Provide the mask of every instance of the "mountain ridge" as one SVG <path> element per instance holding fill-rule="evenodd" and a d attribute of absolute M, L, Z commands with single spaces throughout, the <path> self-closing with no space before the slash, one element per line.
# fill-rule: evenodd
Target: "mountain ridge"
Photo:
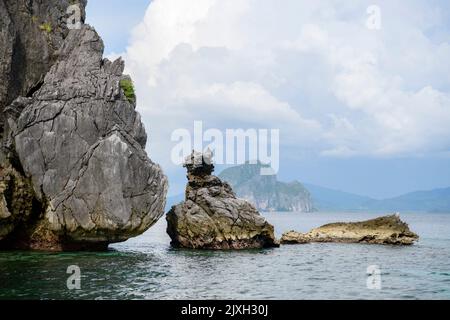
<path fill-rule="evenodd" d="M 300 194 L 304 196 L 303 200 L 307 200 L 307 210 L 298 210 L 306 212 L 320 211 L 337 212 L 380 212 L 437 212 L 450 213 L 450 187 L 439 188 L 428 190 L 419 190 L 410 192 L 397 196 L 380 199 L 354 193 L 308 183 L 301 183 L 296 180 L 289 182 L 282 182 L 277 180 L 277 176 L 261 176 L 259 171 L 263 165 L 259 163 L 254 165 L 246 164 L 224 169 L 218 176 L 232 185 L 238 196 L 254 203 L 268 198 L 270 194 L 282 194 L 281 201 L 285 203 L 299 201 L 291 199 Z M 273 206 L 267 210 L 268 202 L 256 206 L 262 211 L 297 211 L 294 207 Z M 179 194 L 168 198 L 166 211 L 173 205 L 184 200 L 184 194 Z M 274 196 L 272 201 L 280 200 L 280 196 Z M 255 193 L 261 196 L 255 197 Z"/>
<path fill-rule="evenodd" d="M 421 190 L 409 192 L 395 197 L 391 197 L 383 199 L 375 199 L 371 197 L 360 195 L 319 186 L 312 184 L 304 183 L 305 187 L 311 192 L 315 207 L 320 211 L 388 211 L 402 211 L 425 212 L 450 212 L 450 187 L 444 188 L 439 188 L 428 190 Z"/>
<path fill-rule="evenodd" d="M 260 211 L 306 212 L 310 212 L 314 211 L 313 203 L 309 192 L 299 181 L 282 182 L 277 179 L 277 175 L 261 175 L 262 169 L 268 167 L 258 162 L 254 164 L 249 163 L 225 169 L 219 174 L 219 178 L 229 183 L 233 188 L 238 196 L 250 202 Z"/>

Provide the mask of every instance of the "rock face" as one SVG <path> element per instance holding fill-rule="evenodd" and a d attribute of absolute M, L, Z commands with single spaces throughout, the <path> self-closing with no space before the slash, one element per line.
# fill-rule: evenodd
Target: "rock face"
<path fill-rule="evenodd" d="M 300 182 L 296 181 L 286 183 L 278 181 L 276 175 L 269 176 L 260 174 L 263 165 L 259 163 L 257 164 L 247 164 L 226 169 L 218 177 L 230 183 L 238 196 L 248 201 L 255 206 L 258 210 L 265 211 L 285 211 L 308 212 L 314 211 L 314 208 L 310 193 Z"/>
<path fill-rule="evenodd" d="M 274 236 L 274 228 L 258 212 L 250 203 L 236 197 L 229 184 L 221 181 L 218 177 L 211 175 L 214 169 L 209 156 L 204 157 L 198 153 L 193 153 L 187 160 L 185 166 L 188 172 L 188 184 L 186 188 L 186 198 L 184 202 L 172 207 L 167 216 L 168 227 L 167 231 L 172 240 L 172 246 L 177 247 L 200 249 L 240 249 L 274 247 L 279 245 Z"/>
<path fill-rule="evenodd" d="M 66 25 L 69 16 L 66 12 L 69 6 L 75 3 L 79 4 L 81 23 L 85 18 L 85 12 L 86 0 L 80 0 L 76 2 L 69 0 L 18 0 L 14 1 L 8 0 L 0 0 L 0 139 L 3 132 L 4 114 L 4 108 L 19 96 L 30 96 L 42 82 L 45 75 L 57 59 L 57 53 L 69 31 Z"/>
<path fill-rule="evenodd" d="M 281 239 L 281 244 L 298 244 L 316 242 L 330 242 L 353 243 L 383 244 L 396 245 L 411 245 L 419 238 L 415 233 L 411 232 L 407 224 L 401 221 L 397 215 L 392 215 L 378 218 L 362 222 L 346 223 L 336 223 L 328 224 L 313 230 L 307 233 L 300 233 L 293 231 L 288 232 L 284 234 Z"/>
<path fill-rule="evenodd" d="M 120 59 L 113 62 L 103 59 L 103 42 L 92 27 L 84 25 L 80 29 L 61 32 L 61 41 L 51 42 L 51 47 L 59 45 L 58 50 L 52 51 L 56 57 L 48 60 L 49 70 L 39 67 L 37 73 L 44 73 L 40 82 L 27 96 L 17 98 L 1 112 L 4 119 L 2 144 L 3 156 L 0 167 L 0 248 L 25 248 L 54 250 L 103 249 L 110 243 L 122 241 L 142 233 L 155 223 L 163 215 L 167 188 L 167 180 L 159 166 L 150 161 L 145 151 L 147 137 L 139 115 L 135 110 L 135 100 L 126 96 L 121 85 L 124 81 L 131 83 L 131 79 L 123 74 L 124 64 Z M 55 5 L 61 21 L 65 15 L 64 1 L 23 1 L 43 10 L 52 18 L 51 4 Z M 29 44 L 34 51 L 45 50 L 34 46 L 32 41 L 21 44 L 27 48 Z M 12 11 L 8 11 L 12 17 L 21 13 Z M 7 97 L 16 95 L 8 89 Z M 28 86 L 25 80 L 23 88 Z"/>

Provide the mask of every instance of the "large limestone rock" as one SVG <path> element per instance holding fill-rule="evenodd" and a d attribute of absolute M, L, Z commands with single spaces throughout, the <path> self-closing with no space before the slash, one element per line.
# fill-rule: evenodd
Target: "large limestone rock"
<path fill-rule="evenodd" d="M 14 144 L 8 122 L 17 120 L 25 105 L 19 101 L 26 101 L 41 86 L 45 75 L 58 58 L 58 51 L 70 31 L 67 27 L 68 9 L 70 5 L 77 5 L 80 11 L 80 21 L 84 23 L 86 0 L 20 0 L 14 1 L 0 0 L 0 247 L 10 247 L 2 240 L 7 237 L 22 238 L 24 229 L 31 229 L 41 211 L 41 204 L 37 201 L 29 178 L 25 177 L 23 170 L 14 148 Z M 19 103 L 15 103 L 16 98 Z"/>
<path fill-rule="evenodd" d="M 281 244 L 298 244 L 316 242 L 330 242 L 353 243 L 383 244 L 398 245 L 411 245 L 419 238 L 415 233 L 411 232 L 407 224 L 400 220 L 399 215 L 392 215 L 361 222 L 341 223 L 336 223 L 328 224 L 318 228 L 314 229 L 307 233 L 302 233 L 291 231 L 284 234 L 281 239 Z"/>
<path fill-rule="evenodd" d="M 80 10 L 82 23 L 85 18 L 85 12 L 86 0 L 75 1 L 71 0 L 0 0 L 0 140 L 3 132 L 4 109 L 19 96 L 30 96 L 42 82 L 45 75 L 57 59 L 57 53 L 69 31 L 67 27 L 68 7 L 73 4 L 77 4 Z"/>
<path fill-rule="evenodd" d="M 123 74 L 124 64 L 120 59 L 113 62 L 103 59 L 103 42 L 91 27 L 83 25 L 81 29 L 62 32 L 63 39 L 53 45 L 60 47 L 54 53 L 55 59 L 36 87 L 24 97 L 18 97 L 2 111 L 3 124 L 2 153 L 0 164 L 0 248 L 25 248 L 55 250 L 104 249 L 110 243 L 122 241 L 142 233 L 155 223 L 163 215 L 167 188 L 167 180 L 160 167 L 149 159 L 145 151 L 147 137 L 139 115 L 135 110 L 135 96 L 125 95 L 124 85 L 130 86 L 132 80 Z M 26 1 L 33 7 L 38 5 L 48 8 L 54 1 Z M 49 9 L 47 13 L 60 12 L 59 19 L 64 20 L 66 7 L 60 9 Z M 46 72 L 44 67 L 39 73 Z"/>
<path fill-rule="evenodd" d="M 166 218 L 168 223 L 167 231 L 172 240 L 172 246 L 177 247 L 200 249 L 236 249 L 261 248 L 279 246 L 274 236 L 274 228 L 258 212 L 250 203 L 236 197 L 229 184 L 221 181 L 218 177 L 211 175 L 214 168 L 210 160 L 210 154 L 205 157 L 199 153 L 193 153 L 187 160 L 185 166 L 188 172 L 188 184 L 186 188 L 186 198 L 184 202 L 171 208 Z"/>

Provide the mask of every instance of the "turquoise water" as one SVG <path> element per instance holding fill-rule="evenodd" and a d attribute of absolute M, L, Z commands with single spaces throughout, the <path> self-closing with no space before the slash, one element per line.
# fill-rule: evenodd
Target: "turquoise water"
<path fill-rule="evenodd" d="M 70 253 L 52 254 L 20 252 L 0 252 L 0 299 L 10 298 L 53 299 L 366 299 L 450 299 L 450 214 L 405 214 L 401 216 L 421 238 L 418 244 L 410 247 L 352 244 L 314 244 L 286 246 L 276 249 L 224 252 L 177 250 L 169 247 L 169 239 L 165 232 L 165 220 L 161 219 L 153 228 L 143 235 L 120 244 L 112 245 L 110 251 L 103 253 Z M 291 229 L 305 231 L 329 222 L 362 220 L 378 216 L 373 214 L 339 213 L 271 213 L 266 215 L 268 220 L 275 225 L 278 236 Z M 68 290 L 66 283 L 69 276 L 66 272 L 69 265 L 78 265 L 81 272 L 81 290 Z M 367 289 L 367 267 L 371 265 L 378 265 L 381 272 L 381 289 Z"/>

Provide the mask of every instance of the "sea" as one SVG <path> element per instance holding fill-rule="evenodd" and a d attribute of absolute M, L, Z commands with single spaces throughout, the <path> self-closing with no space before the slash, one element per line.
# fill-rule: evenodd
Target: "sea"
<path fill-rule="evenodd" d="M 0 252 L 0 299 L 80 299 L 123 300 L 189 299 L 194 300 L 217 299 L 272 299 L 276 300 L 321 299 L 450 299 L 450 213 L 404 213 L 400 215 L 420 237 L 417 244 L 410 246 L 322 243 L 283 246 L 271 249 L 235 251 L 212 251 L 177 249 L 170 248 L 170 239 L 166 233 L 166 222 L 164 218 L 142 235 L 122 243 L 111 245 L 107 252 L 53 253 L 15 251 L 11 252 Z M 304 232 L 327 223 L 341 221 L 361 221 L 385 214 L 320 212 L 310 213 L 273 213 L 264 214 L 269 222 L 274 225 L 278 238 L 284 232 L 291 230 Z"/>

